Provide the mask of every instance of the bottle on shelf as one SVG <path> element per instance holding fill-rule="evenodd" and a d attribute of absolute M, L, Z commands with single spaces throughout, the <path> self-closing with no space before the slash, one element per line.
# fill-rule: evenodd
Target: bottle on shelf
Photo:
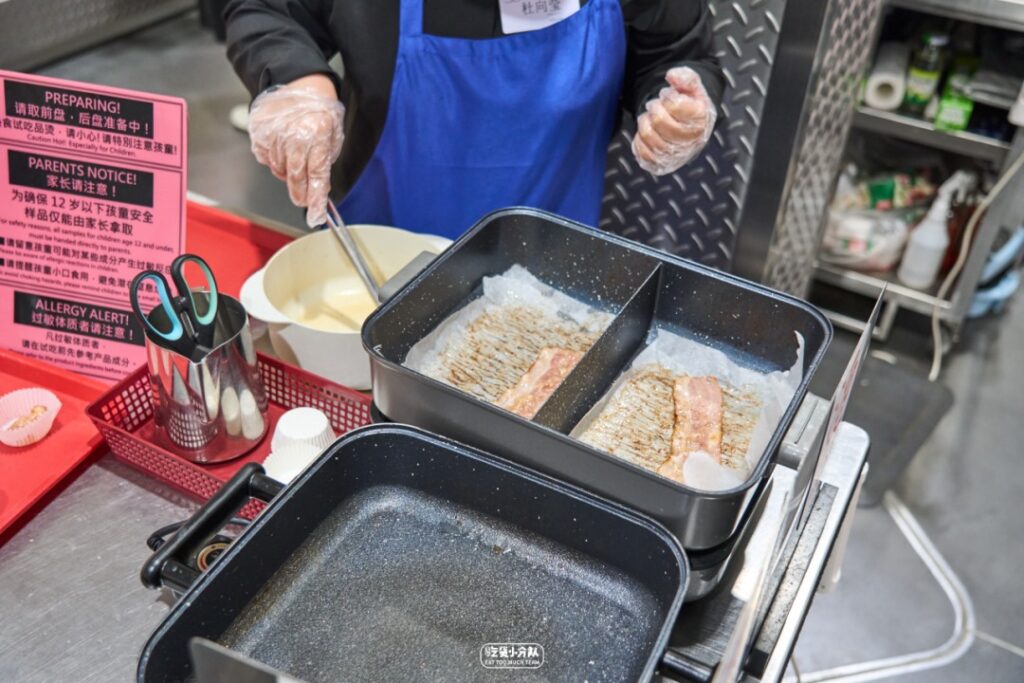
<path fill-rule="evenodd" d="M 938 273 L 949 244 L 948 219 L 954 196 L 964 196 L 976 182 L 973 174 L 960 170 L 944 182 L 940 188 L 925 218 L 912 232 L 897 273 L 899 281 L 909 287 L 921 290 L 927 289 L 932 286 Z"/>
<path fill-rule="evenodd" d="M 931 31 L 924 34 L 921 44 L 913 53 L 907 75 L 903 109 L 906 113 L 920 117 L 924 116 L 926 109 L 936 94 L 945 66 L 946 54 L 950 39 L 947 33 L 936 31 Z"/>

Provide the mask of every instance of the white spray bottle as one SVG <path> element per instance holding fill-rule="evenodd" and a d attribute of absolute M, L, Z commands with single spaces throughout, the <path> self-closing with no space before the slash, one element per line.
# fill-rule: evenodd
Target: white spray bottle
<path fill-rule="evenodd" d="M 925 219 L 912 231 L 909 242 L 897 273 L 897 277 L 903 284 L 916 289 L 928 289 L 934 282 L 949 244 L 947 227 L 949 212 L 955 193 L 962 197 L 969 191 L 974 182 L 973 174 L 959 170 L 943 183 L 938 191 Z"/>

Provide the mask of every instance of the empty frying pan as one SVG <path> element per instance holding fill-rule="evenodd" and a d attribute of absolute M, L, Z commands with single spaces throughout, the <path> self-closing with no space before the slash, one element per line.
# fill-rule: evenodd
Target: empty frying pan
<path fill-rule="evenodd" d="M 139 661 L 138 680 L 149 683 L 190 680 L 189 640 L 203 637 L 308 683 L 321 681 L 440 680 L 539 680 L 647 681 L 659 665 L 685 593 L 688 568 L 679 542 L 659 524 L 638 513 L 499 458 L 404 425 L 376 425 L 346 434 L 286 488 L 262 474 L 261 466 L 250 463 L 147 561 L 142 576 L 147 586 L 174 586 L 185 593 L 148 641 Z M 252 497 L 270 501 L 265 510 L 202 575 L 186 563 Z"/>

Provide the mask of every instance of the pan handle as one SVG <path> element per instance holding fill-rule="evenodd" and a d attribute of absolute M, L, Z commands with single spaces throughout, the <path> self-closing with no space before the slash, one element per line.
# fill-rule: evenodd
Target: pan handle
<path fill-rule="evenodd" d="M 150 588 L 159 588 L 165 586 L 182 593 L 202 574 L 184 561 L 196 553 L 232 519 L 236 512 L 252 498 L 270 502 L 285 486 L 265 475 L 263 467 L 258 463 L 253 462 L 245 465 L 168 540 L 159 547 L 143 566 L 140 575 L 142 584 Z"/>
<path fill-rule="evenodd" d="M 710 683 L 714 676 L 715 670 L 701 662 L 695 661 L 678 651 L 671 648 L 666 648 L 659 666 L 659 673 L 670 680 L 698 683 Z"/>

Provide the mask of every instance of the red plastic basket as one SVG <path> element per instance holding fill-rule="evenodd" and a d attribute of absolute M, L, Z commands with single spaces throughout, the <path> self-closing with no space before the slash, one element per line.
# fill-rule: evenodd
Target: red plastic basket
<path fill-rule="evenodd" d="M 327 415 L 335 431 L 339 435 L 370 423 L 370 399 L 363 394 L 267 356 L 260 354 L 259 363 L 269 400 L 268 420 L 269 424 L 268 434 L 256 449 L 245 456 L 228 462 L 204 465 L 191 462 L 153 443 L 155 431 L 149 372 L 146 366 L 140 367 L 88 407 L 87 412 L 108 444 L 115 457 L 184 493 L 203 501 L 207 500 L 245 463 L 253 461 L 262 462 L 270 452 L 270 436 L 280 415 L 291 408 L 307 406 L 317 408 Z M 243 509 L 242 516 L 252 518 L 263 506 L 253 501 Z"/>

